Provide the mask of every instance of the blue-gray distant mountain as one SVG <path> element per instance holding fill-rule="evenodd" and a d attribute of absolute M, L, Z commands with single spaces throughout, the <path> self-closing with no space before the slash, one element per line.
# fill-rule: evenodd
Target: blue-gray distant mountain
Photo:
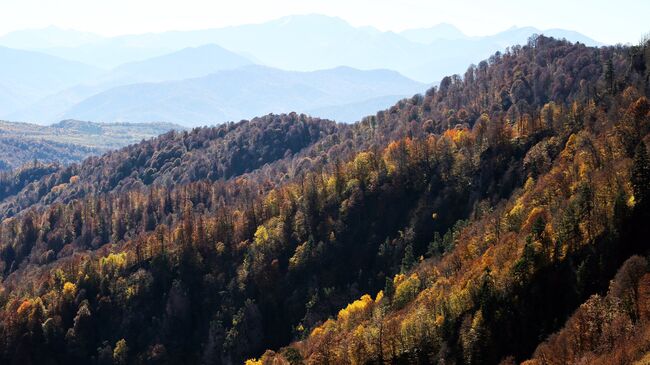
<path fill-rule="evenodd" d="M 117 86 L 146 82 L 156 82 L 187 79 L 203 76 L 222 70 L 231 69 L 253 64 L 248 58 L 229 51 L 215 44 L 203 45 L 205 46 L 187 48 L 165 55 L 141 61 L 124 64 L 91 80 L 45 97 L 18 110 L 0 115 L 9 120 L 17 120 L 36 121 L 42 123 L 49 123 L 63 119 L 65 111 L 74 105 L 91 96 Z M 2 89 L 0 89 L 0 99 L 4 99 L 2 95 Z"/>
<path fill-rule="evenodd" d="M 63 58 L 77 61 L 89 64 L 106 69 L 111 69 L 126 63 L 140 61 L 170 53 L 181 49 L 185 47 L 174 48 L 168 47 L 133 46 L 126 44 L 120 44 L 109 38 L 97 42 L 74 47 L 57 47 L 45 49 L 39 49 L 39 51 Z"/>
<path fill-rule="evenodd" d="M 147 82 L 179 81 L 256 63 L 280 69 L 308 72 L 334 68 L 343 65 L 360 70 L 387 69 L 394 70 L 411 79 L 430 84 L 438 82 L 444 75 L 464 73 L 468 64 L 476 63 L 509 46 L 525 43 L 532 34 L 544 34 L 590 45 L 600 45 L 597 41 L 579 33 L 560 29 L 540 30 L 532 27 L 512 28 L 494 35 L 481 37 L 467 36 L 451 25 L 445 24 L 398 33 L 381 31 L 372 27 L 355 27 L 338 18 L 319 15 L 297 15 L 263 23 L 215 29 L 153 33 L 105 38 L 79 32 L 49 28 L 38 31 L 15 32 L 0 38 L 0 43 L 21 44 L 26 48 L 40 46 L 39 51 L 68 59 L 114 68 L 104 73 L 84 64 L 33 52 L 0 49 L 0 113 L 4 119 L 48 123 L 68 117 L 105 120 L 156 120 L 192 123 L 253 116 L 258 113 L 242 113 L 243 104 L 224 104 L 223 98 L 216 101 L 207 96 L 202 96 L 192 89 L 184 92 L 168 90 L 169 85 L 140 85 Z M 308 111 L 323 111 L 336 119 L 351 120 L 358 118 L 360 112 L 375 112 L 369 109 L 373 99 L 408 95 L 390 85 L 376 94 L 359 93 L 356 99 L 334 102 L 330 100 L 295 103 L 302 96 L 290 85 L 273 80 L 276 90 L 285 90 L 291 103 L 283 103 L 262 92 L 259 110 L 285 111 L 274 107 L 293 107 Z M 231 79 L 230 87 L 237 92 L 262 83 L 240 75 Z M 193 108 L 185 100 L 191 100 L 214 114 L 180 109 Z M 151 95 L 130 94 L 131 100 L 122 100 L 122 92 L 130 93 L 146 89 Z M 159 99 L 166 100 L 165 94 L 183 97 L 158 106 Z M 193 80 L 177 85 L 183 90 L 197 81 Z M 138 83 L 119 92 L 109 89 Z M 312 91 L 321 91 L 318 87 L 300 84 Z M 108 104 L 103 107 L 95 103 L 103 98 Z M 161 110 L 144 110 L 145 105 L 157 107 Z M 108 105 L 119 107 L 110 111 Z M 408 94 L 421 90 L 409 90 Z M 70 115 L 72 111 L 82 114 Z"/>
<path fill-rule="evenodd" d="M 239 54 L 249 55 L 264 65 L 288 70 L 311 71 L 344 65 L 360 69 L 392 69 L 421 82 L 436 82 L 449 73 L 463 73 L 469 63 L 475 63 L 508 46 L 525 43 L 533 33 L 541 33 L 573 41 L 579 41 L 588 45 L 600 45 L 596 41 L 576 32 L 556 29 L 545 31 L 530 27 L 513 28 L 495 35 L 482 37 L 468 37 L 451 25 L 443 24 L 427 28 L 407 30 L 399 34 L 392 32 L 383 32 L 371 27 L 355 27 L 339 18 L 320 15 L 294 15 L 263 23 L 194 31 L 178 31 L 122 36 L 104 39 L 77 47 L 56 47 L 42 50 L 51 54 L 105 67 L 115 67 L 122 63 L 146 59 L 185 48 L 215 43 Z"/>
<path fill-rule="evenodd" d="M 362 102 L 374 98 L 387 96 L 387 92 L 402 96 L 411 95 L 425 89 L 426 85 L 409 79 L 393 71 L 383 70 L 363 71 L 345 67 L 313 72 L 291 72 L 260 66 L 248 66 L 237 69 L 222 71 L 206 76 L 187 80 L 158 83 L 143 83 L 117 87 L 95 95 L 70 108 L 63 117 L 108 122 L 141 122 L 164 121 L 189 126 L 220 123 L 231 120 L 237 120 L 274 112 L 307 112 L 320 108 Z M 360 104 L 355 115 L 363 116 L 377 110 L 377 104 Z M 397 96 L 384 106 L 394 103 L 401 96 Z"/>
<path fill-rule="evenodd" d="M 468 37 L 461 31 L 453 25 L 445 23 L 442 23 L 426 28 L 418 28 L 406 30 L 398 33 L 403 37 L 413 42 L 429 44 L 437 40 L 444 39 L 449 40 L 464 39 Z"/>
<path fill-rule="evenodd" d="M 566 39 L 573 42 L 580 42 L 590 46 L 601 46 L 601 43 L 577 32 L 559 29 L 541 30 L 531 27 L 513 27 L 505 31 L 490 36 L 480 37 L 468 37 L 457 39 L 437 39 L 427 45 L 427 55 L 421 56 L 418 62 L 400 71 L 407 76 L 417 80 L 425 80 L 429 79 L 439 81 L 443 75 L 462 73 L 467 69 L 462 65 L 475 64 L 482 60 L 486 59 L 496 51 L 503 51 L 510 46 L 525 44 L 533 34 L 542 34 L 560 39 Z M 434 39 L 434 34 L 429 37 Z"/>
<path fill-rule="evenodd" d="M 0 115 L 8 114 L 22 107 L 26 106 L 47 95 L 64 89 L 97 76 L 102 70 L 81 63 L 67 60 L 36 52 L 12 49 L 0 46 Z"/>
<path fill-rule="evenodd" d="M 199 77 L 222 70 L 233 69 L 255 63 L 245 57 L 227 50 L 215 44 L 207 44 L 202 46 L 185 48 L 179 51 L 145 60 L 123 64 L 102 77 L 100 81 L 124 84 L 138 82 L 152 82 L 178 80 Z"/>
<path fill-rule="evenodd" d="M 409 97 L 413 95 L 388 95 L 371 98 L 366 100 L 339 105 L 325 106 L 308 110 L 308 114 L 316 116 L 325 116 L 329 119 L 345 123 L 352 123 L 361 120 L 362 118 L 372 114 L 369 110 L 384 110 L 389 106 L 393 105 L 398 101 L 408 96 Z"/>

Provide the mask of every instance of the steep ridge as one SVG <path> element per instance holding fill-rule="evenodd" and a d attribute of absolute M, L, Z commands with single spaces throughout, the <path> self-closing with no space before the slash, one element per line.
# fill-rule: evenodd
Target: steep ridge
<path fill-rule="evenodd" d="M 268 351 L 261 361 L 324 363 L 428 362 L 444 358 L 452 362 L 495 363 L 512 354 L 519 360 L 530 356 L 541 338 L 553 332 L 587 296 L 601 290 L 628 255 L 647 248 L 632 244 L 640 226 L 647 188 L 628 171 L 644 158 L 632 158 L 648 133 L 648 46 L 592 48 L 541 37 L 469 69 L 463 77 L 446 77 L 439 86 L 348 127 L 313 119 L 313 133 L 304 133 L 295 151 L 279 153 L 289 130 L 307 124 L 305 115 L 269 116 L 248 122 L 166 135 L 45 176 L 4 200 L 6 217 L 0 226 L 3 281 L 0 350 L 3 361 L 87 363 L 91 359 L 110 358 L 131 363 L 239 363 L 270 348 L 278 349 L 294 339 L 306 339 L 276 353 Z M 174 155 L 154 170 L 154 156 L 163 150 Z M 37 193 L 53 185 L 52 195 Z M 265 125 L 280 124 L 274 134 Z M 29 210 L 29 199 L 40 204 Z"/>
<path fill-rule="evenodd" d="M 591 92 L 563 108 L 555 102 L 544 104 L 526 124 L 507 131 L 506 135 L 522 141 L 538 136 L 522 159 L 508 162 L 511 167 L 520 166 L 524 169 L 517 174 L 527 179 L 506 201 L 474 210 L 469 222 L 458 224 L 443 236 L 433 234 L 427 250 L 417 249 L 418 240 L 413 240 L 413 249 L 405 250 L 399 274 L 388 278 L 383 289 L 372 296 L 365 294 L 339 311 L 338 315 L 313 328 L 305 339 L 277 352 L 267 351 L 261 359 L 249 363 L 293 363 L 297 358 L 306 363 L 499 363 L 510 364 L 530 356 L 540 340 L 555 331 L 579 304 L 586 300 L 563 330 L 538 347 L 530 364 L 591 363 L 631 363 L 647 355 L 646 282 L 639 281 L 647 271 L 646 259 L 634 258 L 624 264 L 614 279 L 608 296 L 587 298 L 592 294 L 605 292 L 617 268 L 633 253 L 648 255 L 648 227 L 644 222 L 649 218 L 650 164 L 646 144 L 650 138 L 650 103 L 647 98 L 649 53 L 649 43 L 637 47 L 614 49 L 601 60 L 604 84 L 592 84 Z M 455 143 L 470 149 L 480 146 L 481 130 L 476 123 L 473 130 Z M 543 61 L 546 48 L 538 42 L 524 48 L 518 57 L 538 56 L 536 63 Z M 612 75 L 616 62 L 628 63 L 621 79 Z M 434 222 L 449 213 L 434 209 Z M 626 341 L 637 335 L 641 341 L 631 344 Z"/>
<path fill-rule="evenodd" d="M 631 256 L 622 266 L 612 280 L 606 295 L 595 294 L 579 307 L 566 323 L 562 330 L 551 336 L 536 348 L 533 359 L 522 363 L 528 365 L 581 363 L 598 364 L 644 364 L 649 360 L 648 349 L 650 342 L 649 310 L 650 306 L 650 278 L 647 259 L 639 256 Z"/>
<path fill-rule="evenodd" d="M 337 126 L 332 122 L 295 114 L 278 116 L 272 115 L 238 123 L 228 123 L 214 128 L 201 128 L 182 132 L 172 131 L 157 138 L 144 141 L 99 157 L 92 157 L 79 164 L 61 168 L 56 172 L 26 186 L 24 190 L 0 201 L 0 217 L 12 216 L 24 208 L 57 202 L 66 202 L 92 194 L 127 191 L 153 184 L 168 186 L 206 179 L 211 181 L 227 178 L 254 170 L 265 164 L 295 153 L 337 130 Z"/>

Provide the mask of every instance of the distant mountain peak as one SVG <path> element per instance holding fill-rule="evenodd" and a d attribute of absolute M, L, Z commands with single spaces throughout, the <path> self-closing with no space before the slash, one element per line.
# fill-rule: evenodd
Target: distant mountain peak
<path fill-rule="evenodd" d="M 286 71 L 259 65 L 248 65 L 236 69 L 219 71 L 202 77 L 161 83 L 142 83 L 119 86 L 94 95 L 74 105 L 63 114 L 65 118 L 96 120 L 111 122 L 127 121 L 134 122 L 167 121 L 192 126 L 244 119 L 273 112 L 277 113 L 294 111 L 301 112 L 327 107 L 352 104 L 393 95 L 407 96 L 424 90 L 426 85 L 416 82 L 390 70 L 360 70 L 344 66 L 319 71 L 307 72 Z M 375 111 L 374 104 L 364 103 L 347 108 L 346 120 L 354 120 Z M 388 105 L 400 98 L 396 97 Z"/>
<path fill-rule="evenodd" d="M 455 26 L 449 23 L 439 23 L 430 27 L 409 29 L 398 33 L 405 38 L 413 42 L 428 44 L 441 39 L 447 40 L 464 39 L 468 37 L 462 31 Z"/>
<path fill-rule="evenodd" d="M 237 68 L 254 64 L 249 58 L 228 50 L 214 43 L 193 47 L 187 47 L 175 52 L 145 60 L 124 64 L 116 68 L 103 78 L 102 82 L 109 82 L 115 84 L 126 84 L 136 82 L 153 82 L 184 79 L 202 76 L 222 70 Z"/>

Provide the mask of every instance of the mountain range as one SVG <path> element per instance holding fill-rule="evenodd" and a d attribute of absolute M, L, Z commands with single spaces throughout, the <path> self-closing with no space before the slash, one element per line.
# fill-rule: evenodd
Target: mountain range
<path fill-rule="evenodd" d="M 323 117 L 336 117 L 345 122 L 352 122 L 376 110 L 377 106 L 384 107 L 421 90 L 426 84 L 411 80 L 394 71 L 384 70 L 361 70 L 345 67 L 309 72 L 286 71 L 257 65 L 249 59 L 213 44 L 186 48 L 169 54 L 142 61 L 127 63 L 86 82 L 47 96 L 25 107 L 5 114 L 5 119 L 50 122 L 66 119 L 94 120 L 104 122 L 144 122 L 161 121 L 193 126 L 209 123 L 217 123 L 248 118 L 258 115 L 289 110 L 310 113 L 316 111 L 324 113 Z M 337 112 L 339 106 L 344 107 L 344 112 Z M 378 105 L 379 100 L 388 103 Z"/>
<path fill-rule="evenodd" d="M 198 78 L 160 83 L 139 83 L 113 88 L 89 97 L 66 111 L 62 118 L 77 118 L 88 120 L 130 122 L 165 121 L 187 125 L 188 121 L 204 125 L 217 124 L 230 120 L 249 119 L 256 115 L 261 115 L 289 110 L 309 113 L 315 110 L 322 112 L 324 117 L 331 116 L 324 108 L 338 109 L 338 106 L 350 103 L 362 103 L 352 106 L 354 111 L 342 116 L 345 122 L 352 122 L 376 110 L 376 103 L 362 104 L 376 98 L 384 97 L 387 89 L 400 96 L 389 98 L 391 103 L 422 89 L 425 85 L 408 79 L 391 70 L 362 71 L 346 67 L 310 72 L 291 72 L 260 66 L 249 66 L 238 69 L 222 71 Z"/>
<path fill-rule="evenodd" d="M 158 82 L 184 79 L 202 76 L 221 70 L 234 68 L 254 64 L 246 58 L 228 51 L 214 44 L 197 47 L 191 47 L 143 61 L 137 61 L 124 64 L 112 70 L 103 72 L 92 79 L 88 79 L 84 82 L 46 96 L 22 108 L 5 113 L 5 119 L 47 122 L 51 123 L 64 119 L 65 112 L 71 107 L 89 97 L 118 86 L 147 82 Z M 110 122 L 104 118 L 99 119 Z"/>
<path fill-rule="evenodd" d="M 594 46 L 601 44 L 581 34 L 561 29 L 539 30 L 531 27 L 513 28 L 491 36 L 475 37 L 466 35 L 452 25 L 446 24 L 400 32 L 383 32 L 371 27 L 355 27 L 338 18 L 319 15 L 300 15 L 286 17 L 264 23 L 212 29 L 104 37 L 51 27 L 44 29 L 12 32 L 1 37 L 0 62 L 6 72 L 0 72 L 0 117 L 10 120 L 50 123 L 69 118 L 109 122 L 122 121 L 144 122 L 160 120 L 194 126 L 207 122 L 217 123 L 271 112 L 288 111 L 326 113 L 320 116 L 350 122 L 373 112 L 382 100 L 385 107 L 420 90 L 423 84 L 435 84 L 445 75 L 463 72 L 464 65 L 475 63 L 508 46 L 525 43 L 532 34 L 542 33 Z M 302 76 L 301 84 L 310 83 L 310 72 L 328 69 L 332 82 L 329 90 L 309 90 L 303 95 L 296 89 L 286 93 L 273 92 L 283 71 L 292 83 Z M 337 101 L 335 95 L 346 91 L 331 89 L 332 85 L 347 86 L 346 75 L 336 72 L 342 66 L 368 73 L 355 81 L 369 84 L 358 86 L 356 98 Z M 371 79 L 383 74 L 372 70 L 393 70 L 403 75 L 394 85 Z M 266 66 L 264 75 L 257 69 L 258 80 L 252 79 L 250 65 Z M 233 100 L 227 101 L 217 93 L 233 87 Z M 242 102 L 247 95 L 255 98 L 253 110 L 247 109 Z M 308 101 L 305 95 L 321 95 Z M 310 85 L 308 89 L 319 89 L 319 85 Z M 138 93 L 147 89 L 147 97 Z M 162 104 L 165 108 L 148 109 Z M 223 83 L 207 85 L 209 81 Z M 271 82 L 263 86 L 263 79 Z M 383 90 L 375 88 L 382 83 Z"/>
<path fill-rule="evenodd" d="M 437 82 L 445 75 L 462 72 L 464 65 L 484 59 L 491 54 L 508 46 L 525 43 L 532 34 L 537 33 L 584 43 L 593 46 L 601 43 L 579 33 L 560 29 L 541 30 L 533 27 L 514 27 L 493 35 L 477 37 L 466 36 L 452 25 L 442 24 L 428 28 L 407 30 L 400 33 L 380 31 L 372 27 L 355 27 L 339 18 L 315 14 L 289 16 L 263 23 L 193 31 L 174 31 L 102 38 L 72 47 L 59 47 L 55 41 L 47 47 L 31 48 L 57 56 L 105 68 L 113 68 L 123 63 L 146 59 L 189 47 L 194 47 L 214 43 L 235 52 L 251 56 L 264 65 L 288 70 L 311 71 L 345 65 L 361 69 L 385 68 L 395 70 L 418 81 L 428 83 Z M 0 45 L 16 45 L 15 38 L 36 38 L 35 31 L 11 33 L 0 38 Z M 456 41 L 455 49 L 464 51 L 453 59 L 459 63 L 454 64 L 445 55 L 449 40 Z M 437 67 L 430 71 L 419 70 L 422 65 L 438 61 Z M 61 32 L 55 29 L 46 28 L 42 33 Z M 24 44 L 35 44 L 37 40 L 24 39 Z M 84 37 L 83 33 L 75 38 Z"/>

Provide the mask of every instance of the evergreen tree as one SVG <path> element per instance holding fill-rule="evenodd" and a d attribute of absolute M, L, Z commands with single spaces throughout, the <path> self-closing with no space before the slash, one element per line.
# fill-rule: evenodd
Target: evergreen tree
<path fill-rule="evenodd" d="M 403 258 L 401 264 L 401 272 L 406 272 L 410 270 L 415 264 L 416 263 L 416 259 L 413 251 L 413 247 L 412 243 L 410 243 L 406 246 Z"/>
<path fill-rule="evenodd" d="M 644 142 L 642 142 L 636 147 L 633 163 L 631 180 L 634 192 L 634 196 L 637 206 L 642 207 L 647 206 L 650 193 L 650 160 L 647 153 L 646 147 Z"/>
<path fill-rule="evenodd" d="M 606 66 L 605 76 L 608 90 L 610 94 L 614 94 L 614 69 L 613 62 L 611 58 L 610 57 L 607 61 Z"/>

